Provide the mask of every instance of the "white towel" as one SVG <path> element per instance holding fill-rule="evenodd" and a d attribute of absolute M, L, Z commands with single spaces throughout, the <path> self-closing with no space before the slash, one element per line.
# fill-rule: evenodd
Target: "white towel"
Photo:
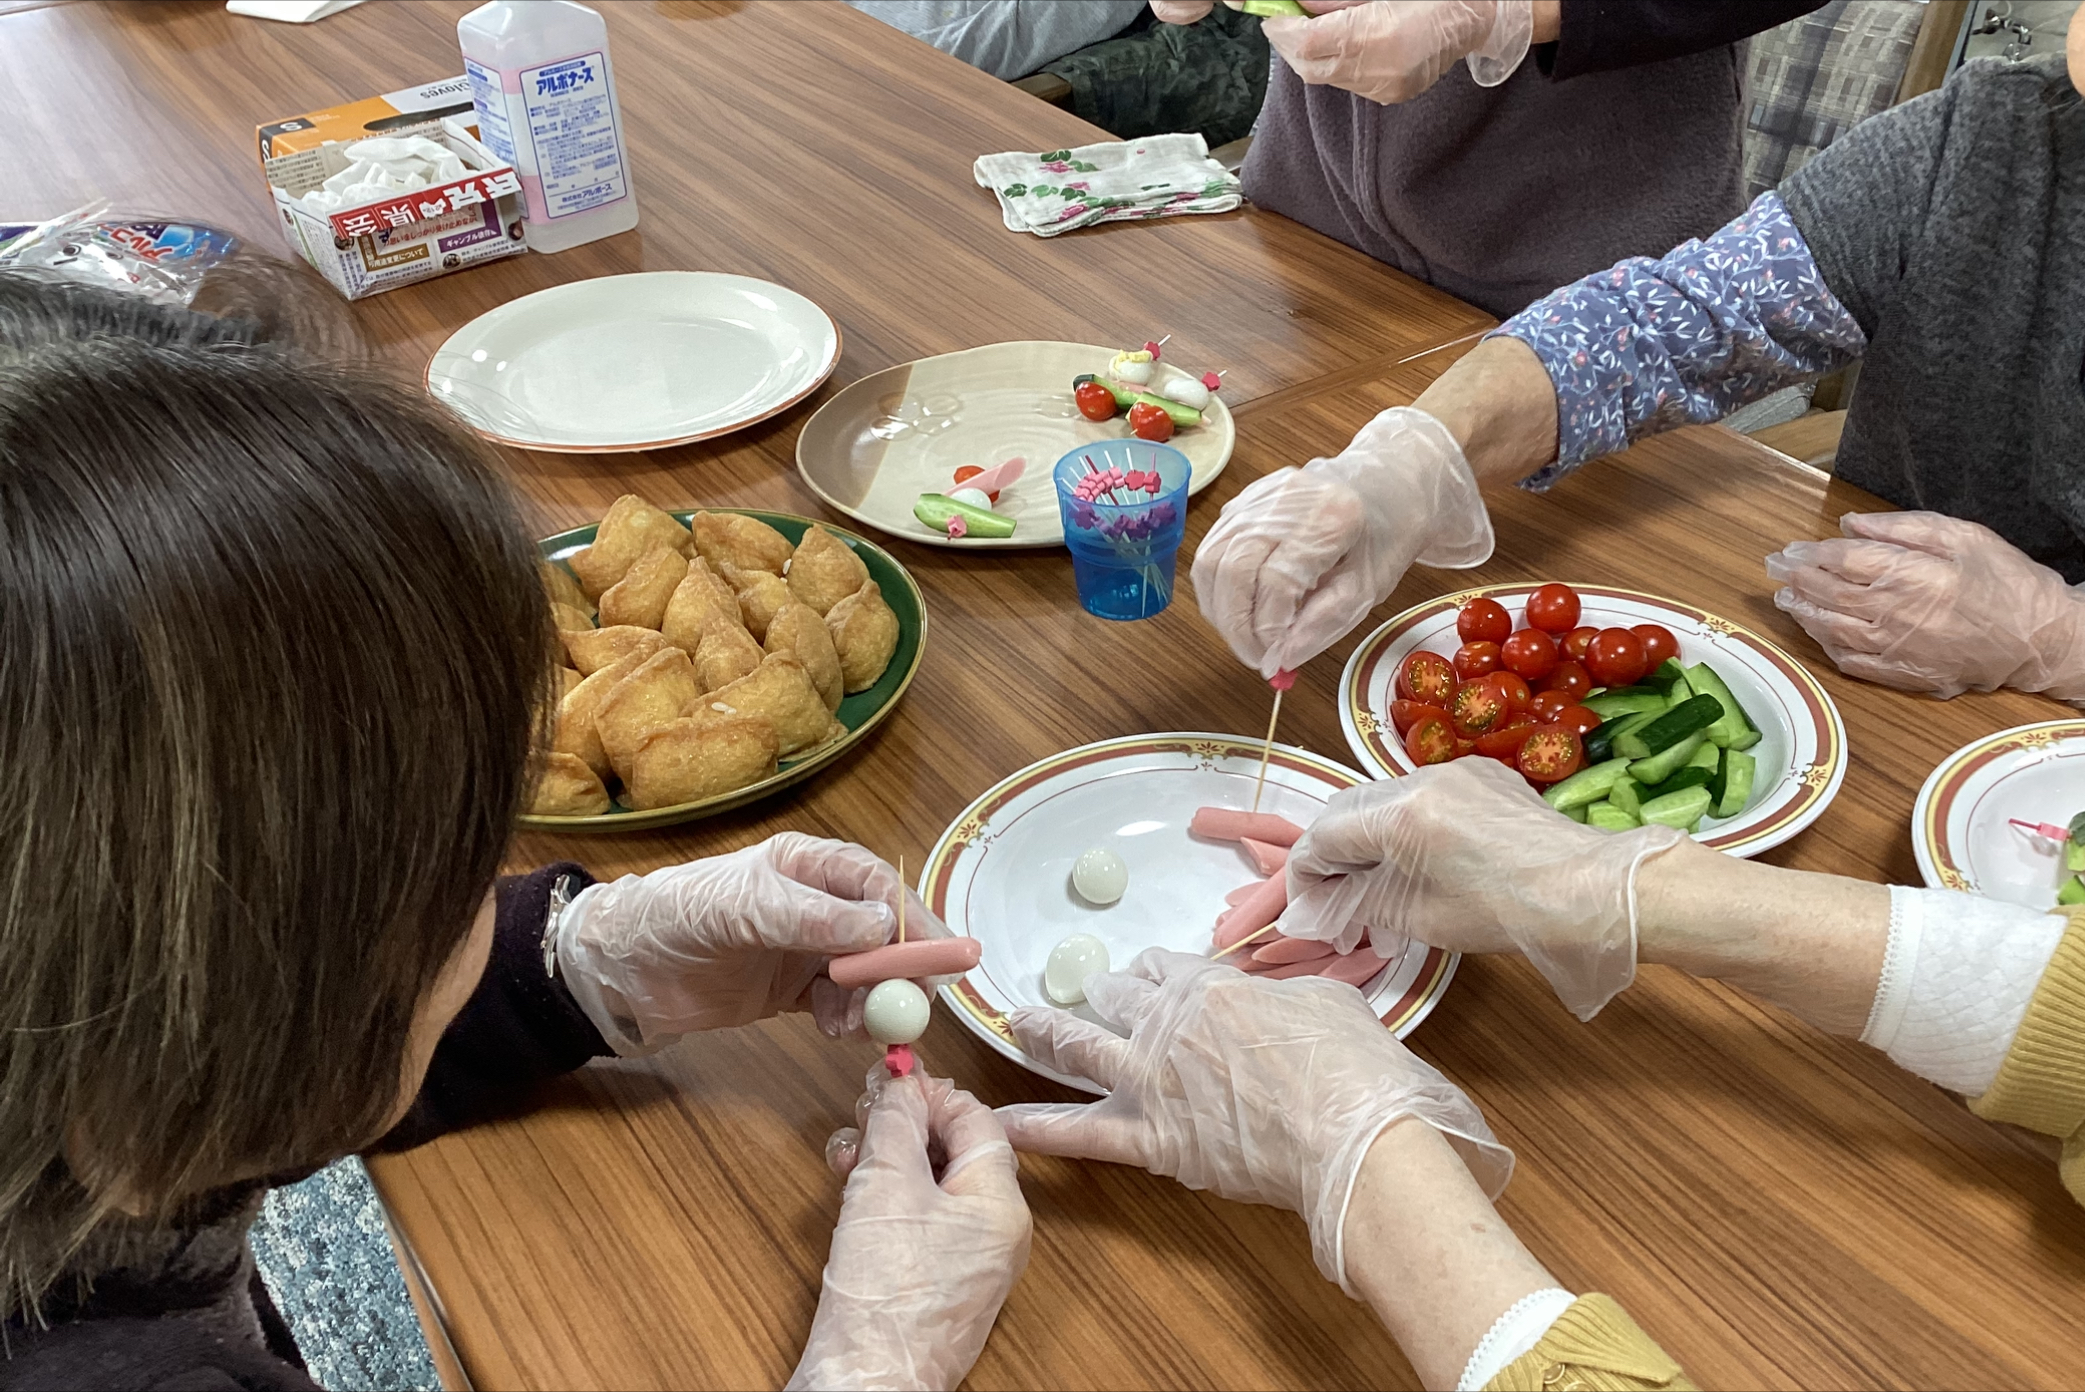
<path fill-rule="evenodd" d="M 1010 152 L 981 156 L 973 166 L 976 183 L 996 193 L 1007 229 L 1048 237 L 1101 222 L 1230 211 L 1242 203 L 1239 180 L 1209 157 L 1205 140 L 1198 134 L 1167 134 L 1040 153 Z"/>

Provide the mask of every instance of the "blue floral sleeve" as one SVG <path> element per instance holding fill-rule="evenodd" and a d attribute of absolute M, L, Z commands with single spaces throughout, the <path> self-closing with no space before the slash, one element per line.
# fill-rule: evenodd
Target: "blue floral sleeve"
<path fill-rule="evenodd" d="M 1843 367 L 1864 352 L 1866 335 L 1827 284 L 1777 193 L 1768 190 L 1739 217 L 1704 240 L 1689 240 L 1661 258 L 1631 258 L 1554 292 L 1507 321 L 1495 334 L 1520 338 L 1543 360 L 1558 396 L 1559 458 L 1522 483 L 1540 492 L 1590 458 L 1621 450 L 1638 438 L 1685 424 L 1714 421 L 1777 390 Z"/>

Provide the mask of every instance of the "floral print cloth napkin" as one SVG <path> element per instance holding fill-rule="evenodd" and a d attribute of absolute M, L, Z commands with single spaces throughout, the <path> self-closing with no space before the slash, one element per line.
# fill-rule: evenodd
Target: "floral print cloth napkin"
<path fill-rule="evenodd" d="M 1242 203 L 1239 180 L 1210 158 L 1201 134 L 1162 135 L 1039 153 L 1011 152 L 981 156 L 972 167 L 976 183 L 996 193 L 1006 228 L 1047 237 L 1102 222 L 1230 211 Z"/>

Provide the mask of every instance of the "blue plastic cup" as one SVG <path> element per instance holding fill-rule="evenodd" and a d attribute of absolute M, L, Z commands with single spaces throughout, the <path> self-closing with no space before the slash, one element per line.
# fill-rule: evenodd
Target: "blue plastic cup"
<path fill-rule="evenodd" d="M 1072 557 L 1077 595 L 1085 611 L 1109 620 L 1135 620 L 1161 613 L 1171 602 L 1178 549 L 1182 541 L 1191 467 L 1185 455 L 1170 446 L 1132 438 L 1107 440 L 1073 450 L 1057 462 L 1054 472 L 1065 540 Z"/>

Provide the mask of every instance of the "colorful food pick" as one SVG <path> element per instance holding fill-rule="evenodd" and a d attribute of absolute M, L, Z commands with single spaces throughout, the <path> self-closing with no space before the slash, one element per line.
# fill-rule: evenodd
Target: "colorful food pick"
<path fill-rule="evenodd" d="M 894 1077 L 907 1077 L 916 1063 L 910 1045 L 924 1033 L 932 1010 L 924 992 L 910 978 L 892 977 L 873 986 L 864 1005 L 864 1028 L 871 1038 L 886 1045 L 885 1069 Z M 907 894 L 905 888 L 904 859 L 901 854 L 898 865 L 899 902 L 897 912 L 896 945 L 902 949 L 905 944 Z"/>
<path fill-rule="evenodd" d="M 1046 991 L 1052 1001 L 1062 1007 L 1084 1002 L 1086 980 L 1093 975 L 1110 969 L 1109 953 L 1104 943 L 1092 934 L 1074 933 L 1061 940 L 1052 950 L 1047 960 L 1044 975 Z"/>
<path fill-rule="evenodd" d="M 1255 788 L 1252 811 L 1256 813 L 1262 796 L 1281 705 L 1283 694 L 1294 685 L 1296 675 L 1293 670 L 1281 669 L 1268 681 L 1274 692 L 1274 699 Z"/>
<path fill-rule="evenodd" d="M 1104 847 L 1096 847 L 1081 854 L 1074 863 L 1072 874 L 1073 887 L 1081 898 L 1097 906 L 1106 906 L 1117 902 L 1127 890 L 1128 872 L 1126 865 L 1116 853 Z"/>

